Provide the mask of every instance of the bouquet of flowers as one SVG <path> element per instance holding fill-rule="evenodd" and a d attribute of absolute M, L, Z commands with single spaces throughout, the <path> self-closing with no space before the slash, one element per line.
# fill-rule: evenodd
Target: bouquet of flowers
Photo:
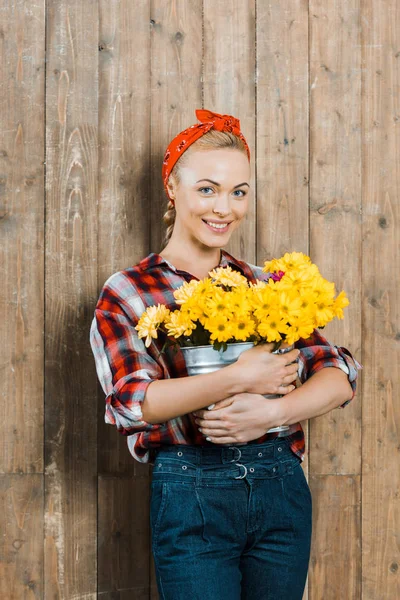
<path fill-rule="evenodd" d="M 152 338 L 157 338 L 159 329 L 167 335 L 166 344 L 177 344 L 181 347 L 211 345 L 218 351 L 225 351 L 229 343 L 246 342 L 260 343 L 273 342 L 275 352 L 283 342 L 291 345 L 299 339 L 309 337 L 315 328 L 322 328 L 336 317 L 343 320 L 343 308 L 350 304 L 344 290 L 335 297 L 335 284 L 324 279 L 310 257 L 300 252 L 285 253 L 281 258 L 264 262 L 263 271 L 271 275 L 266 281 L 249 282 L 244 276 L 230 267 L 219 267 L 209 272 L 209 276 L 201 280 L 186 282 L 173 293 L 179 308 L 172 311 L 162 304 L 148 307 L 141 316 L 136 327 L 140 338 L 145 338 L 146 348 L 150 345 Z"/>

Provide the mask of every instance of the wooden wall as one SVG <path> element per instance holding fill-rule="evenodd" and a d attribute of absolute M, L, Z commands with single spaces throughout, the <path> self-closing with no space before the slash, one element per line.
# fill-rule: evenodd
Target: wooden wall
<path fill-rule="evenodd" d="M 89 328 L 100 289 L 110 274 L 162 249 L 162 217 L 166 204 L 160 175 L 164 149 L 175 134 L 196 121 L 194 110 L 201 107 L 238 117 L 251 148 L 254 195 L 247 218 L 226 249 L 240 258 L 258 263 L 289 250 L 305 251 L 351 300 L 345 319 L 331 324 L 324 331 L 330 341 L 348 347 L 364 365 L 353 404 L 303 424 L 308 438 L 304 468 L 311 486 L 314 508 L 312 553 L 305 600 L 393 600 L 400 597 L 399 395 L 400 333 L 399 285 L 400 87 L 400 3 L 395 0 L 281 0 L 272 3 L 261 0 L 55 0 L 31 2 L 0 0 L 0 215 L 2 294 L 0 364 L 2 369 L 0 598 L 5 599 L 41 598 L 66 600 L 157 599 L 149 536 L 149 486 L 151 467 L 133 461 L 123 436 L 104 422 L 104 395 L 98 383 L 89 342 Z"/>

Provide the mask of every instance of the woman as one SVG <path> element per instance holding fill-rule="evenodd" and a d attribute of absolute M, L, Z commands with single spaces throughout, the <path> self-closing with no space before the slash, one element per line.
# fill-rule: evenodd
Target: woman
<path fill-rule="evenodd" d="M 301 464 L 305 453 L 304 434 L 300 422 L 348 404 L 355 395 L 358 363 L 347 349 L 331 345 L 316 329 L 308 340 L 299 340 L 287 354 L 271 354 L 272 344 L 259 345 L 242 353 L 237 362 L 216 372 L 188 377 L 181 351 L 160 353 L 164 340 L 156 339 L 147 349 L 134 328 L 146 306 L 163 302 L 173 311 L 178 307 L 172 293 L 186 281 L 203 278 L 217 265 L 238 270 L 252 282 L 269 277 L 260 267 L 238 259 L 222 249 L 246 215 L 250 192 L 250 152 L 237 118 L 204 110 L 195 110 L 199 121 L 176 136 L 166 150 L 163 163 L 163 182 L 170 201 L 164 219 L 168 226 L 165 246 L 160 254 L 152 252 L 134 266 L 112 275 L 103 286 L 96 308 L 90 335 L 98 376 L 106 395 L 106 422 L 114 425 L 127 438 L 130 451 L 136 460 L 154 465 L 150 513 L 153 553 L 160 599 L 255 600 L 271 599 L 302 600 L 310 553 L 312 498 Z M 269 427 L 288 424 L 288 430 L 266 434 Z M 266 399 L 262 394 L 283 394 L 279 399 Z M 297 377 L 302 387 L 293 385 Z"/>

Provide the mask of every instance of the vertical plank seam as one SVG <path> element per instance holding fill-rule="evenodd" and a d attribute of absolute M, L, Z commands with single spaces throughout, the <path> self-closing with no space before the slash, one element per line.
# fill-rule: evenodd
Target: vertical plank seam
<path fill-rule="evenodd" d="M 363 300 L 364 296 L 363 265 L 363 194 L 364 189 L 363 184 L 363 174 L 364 158 L 363 143 L 364 121 L 364 107 L 363 100 L 364 96 L 363 92 L 364 88 L 364 71 L 363 66 L 364 58 L 363 45 L 364 41 L 363 36 L 362 20 L 363 12 L 362 3 L 359 3 L 359 10 L 360 46 L 360 109 L 360 200 L 359 208 L 360 220 L 360 304 L 361 311 L 360 322 L 361 331 L 360 338 L 360 350 L 361 364 L 364 363 L 362 350 L 363 346 L 364 319 Z M 364 580 L 363 575 L 363 480 L 363 403 L 361 402 L 360 412 L 361 410 L 360 441 L 361 458 L 360 473 L 360 487 L 359 491 L 360 505 L 359 524 L 360 558 L 360 587 L 361 599 L 363 596 Z M 360 380 L 363 373 L 360 373 Z"/>
<path fill-rule="evenodd" d="M 255 40 L 255 66 L 254 89 L 254 107 L 255 115 L 254 119 L 255 123 L 255 142 L 254 146 L 255 158 L 254 162 L 255 166 L 254 203 L 255 233 L 254 231 L 255 238 L 254 242 L 255 260 L 255 264 L 258 264 L 259 257 L 258 254 L 258 229 L 257 224 L 258 220 L 258 216 L 257 171 L 257 158 L 258 154 L 257 143 L 258 139 L 257 134 L 258 106 L 257 101 L 258 85 L 258 66 L 257 43 L 257 12 L 258 0 L 255 0 Z"/>
<path fill-rule="evenodd" d="M 42 450 L 43 454 L 43 478 L 42 483 L 43 487 L 42 500 L 42 527 L 43 553 L 42 570 L 43 596 L 46 596 L 45 562 L 46 558 L 45 547 L 45 536 L 46 500 L 45 496 L 46 490 L 46 451 L 46 409 L 46 365 L 45 361 L 46 353 L 46 265 L 46 248 L 47 234 L 46 230 L 47 218 L 47 164 L 47 139 L 46 135 L 47 125 L 46 121 L 47 113 L 47 58 L 48 54 L 47 49 L 48 40 L 47 31 L 48 0 L 44 0 L 44 55 L 45 59 L 44 64 L 44 93 L 43 97 L 44 101 L 43 119 L 44 133 L 44 160 L 43 183 L 44 187 L 43 194 L 44 201 L 43 210 L 43 227 L 44 231 L 43 248 L 43 340 L 43 446 Z"/>
<path fill-rule="evenodd" d="M 153 55 L 152 40 L 152 30 L 151 23 L 153 11 L 153 2 L 150 0 L 148 18 L 149 16 L 149 42 L 148 46 L 150 55 L 149 60 L 148 87 L 149 92 L 150 110 L 148 140 L 149 146 L 148 157 L 151 168 L 153 163 L 151 154 L 152 150 L 152 117 L 153 113 L 152 108 L 152 81 L 151 79 L 153 70 L 152 59 Z M 148 600 L 151 600 L 152 596 L 152 554 L 151 531 L 149 526 L 148 533 Z M 150 210 L 150 216 L 148 219 L 148 252 L 152 251 L 152 219 L 151 217 L 154 211 Z M 152 474 L 149 472 L 148 484 L 149 512 L 150 512 L 151 494 L 151 482 Z M 149 187 L 148 189 L 151 202 L 153 201 L 153 197 L 152 190 L 153 190 L 152 181 L 153 177 L 150 177 Z M 148 518 L 148 525 L 150 525 L 150 513 Z"/>
<path fill-rule="evenodd" d="M 308 182 L 307 187 L 308 217 L 307 232 L 307 253 L 310 257 L 310 241 L 311 221 L 310 206 L 311 202 L 310 195 L 310 181 L 311 177 L 310 164 L 310 111 L 311 98 L 310 81 L 310 59 L 311 53 L 310 44 L 311 46 L 310 37 L 310 0 L 308 0 L 307 7 L 307 68 L 308 72 L 307 77 L 308 82 L 307 89 L 307 155 L 308 162 L 307 167 L 308 174 L 307 178 Z M 310 482 L 311 476 L 311 459 L 310 446 L 311 442 L 310 433 L 310 426 L 308 421 L 306 441 L 308 448 L 308 479 Z M 308 600 L 312 597 L 311 591 L 312 585 L 310 576 L 308 577 L 307 594 Z"/>
<path fill-rule="evenodd" d="M 202 28 L 202 39 L 201 44 L 202 42 L 201 64 L 201 106 L 203 110 L 204 108 L 204 60 L 205 56 L 204 43 L 204 36 L 205 38 L 204 31 L 204 0 L 202 0 L 202 12 L 201 16 Z"/>

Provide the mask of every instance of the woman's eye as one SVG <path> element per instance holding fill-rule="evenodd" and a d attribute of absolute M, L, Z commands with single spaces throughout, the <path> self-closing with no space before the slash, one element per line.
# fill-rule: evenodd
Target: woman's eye
<path fill-rule="evenodd" d="M 242 194 L 243 195 L 238 197 L 242 197 L 245 196 L 247 192 L 246 192 L 243 190 L 236 190 L 237 192 L 241 192 Z"/>
<path fill-rule="evenodd" d="M 204 190 L 209 190 L 213 191 L 212 188 L 208 187 L 203 187 L 201 188 L 197 191 L 201 191 L 200 192 Z"/>

